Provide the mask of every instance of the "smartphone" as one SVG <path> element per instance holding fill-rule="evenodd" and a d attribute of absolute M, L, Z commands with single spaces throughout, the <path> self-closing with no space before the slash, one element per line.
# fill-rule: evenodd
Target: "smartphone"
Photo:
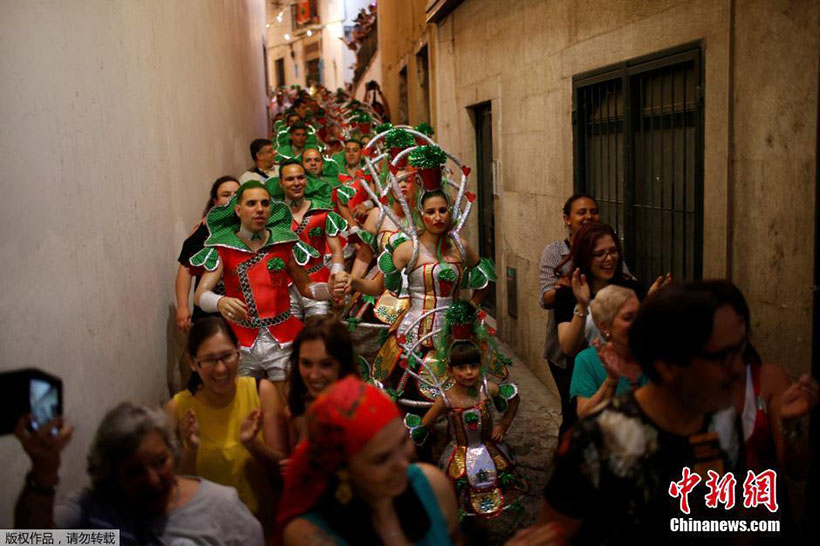
<path fill-rule="evenodd" d="M 31 429 L 36 430 L 63 413 L 63 387 L 61 379 L 37 369 L 30 368 L 8 372 L 0 373 L 0 435 L 12 433 L 20 417 L 26 414 L 32 414 Z"/>

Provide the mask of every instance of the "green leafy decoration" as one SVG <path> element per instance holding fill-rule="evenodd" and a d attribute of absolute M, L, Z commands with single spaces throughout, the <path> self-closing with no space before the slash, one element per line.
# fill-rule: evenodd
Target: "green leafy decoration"
<path fill-rule="evenodd" d="M 388 122 L 376 126 L 375 130 L 377 134 L 379 134 L 390 130 L 394 128 L 393 127 L 392 123 Z"/>
<path fill-rule="evenodd" d="M 371 305 L 375 305 L 376 299 L 374 296 L 363 294 L 362 296 L 362 300 Z"/>
<path fill-rule="evenodd" d="M 351 317 L 346 319 L 347 327 L 348 331 L 353 332 L 357 329 L 358 325 L 362 322 L 362 318 L 352 317 Z"/>
<path fill-rule="evenodd" d="M 394 401 L 398 399 L 403 394 L 403 390 L 397 390 L 389 387 L 385 389 L 385 391 Z"/>
<path fill-rule="evenodd" d="M 310 229 L 308 233 L 309 237 L 317 237 L 322 235 L 322 228 L 320 227 L 315 227 L 311 229 Z"/>
<path fill-rule="evenodd" d="M 284 259 L 277 257 L 271 259 L 268 263 L 267 267 L 269 271 L 273 271 L 277 272 L 285 270 L 285 264 Z"/>
<path fill-rule="evenodd" d="M 476 308 L 467 301 L 463 300 L 457 300 L 449 307 L 445 313 L 445 319 L 448 324 L 467 324 L 472 323 L 476 320 L 477 314 Z"/>
<path fill-rule="evenodd" d="M 353 122 L 362 124 L 367 123 L 372 123 L 373 121 L 372 117 L 368 114 L 364 112 L 360 112 L 353 117 Z"/>
<path fill-rule="evenodd" d="M 440 147 L 431 145 L 429 146 L 419 146 L 410 153 L 409 164 L 418 168 L 435 168 L 445 163 L 447 159 L 447 155 Z"/>
<path fill-rule="evenodd" d="M 420 445 L 424 444 L 430 432 L 424 427 L 420 426 L 419 427 L 412 429 L 410 433 L 412 439 L 415 444 Z"/>
<path fill-rule="evenodd" d="M 498 394 L 505 399 L 508 400 L 512 398 L 516 395 L 517 391 L 516 387 L 511 384 L 501 384 L 499 388 Z"/>
<path fill-rule="evenodd" d="M 424 122 L 414 127 L 415 130 L 431 138 L 435 133 L 434 129 L 428 122 Z"/>
<path fill-rule="evenodd" d="M 385 146 L 388 148 L 402 148 L 402 149 L 414 146 L 415 142 L 413 135 L 405 130 L 401 129 L 391 129 L 385 137 Z"/>
<path fill-rule="evenodd" d="M 409 413 L 405 417 L 405 425 L 412 428 L 417 427 L 422 425 L 422 420 L 420 416 L 416 414 Z"/>
<path fill-rule="evenodd" d="M 441 270 L 438 276 L 440 280 L 448 282 L 453 282 L 457 280 L 458 276 L 455 270 L 451 267 L 446 267 Z"/>

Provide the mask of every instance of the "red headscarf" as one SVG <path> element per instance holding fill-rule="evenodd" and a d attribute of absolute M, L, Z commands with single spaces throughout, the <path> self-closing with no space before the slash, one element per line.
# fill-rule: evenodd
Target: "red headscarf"
<path fill-rule="evenodd" d="M 311 510 L 319 501 L 325 492 L 329 478 L 387 424 L 401 415 L 394 402 L 379 389 L 352 376 L 348 376 L 332 385 L 327 391 L 318 397 L 307 412 L 307 438 L 297 446 L 292 456 L 285 478 L 284 489 L 277 519 L 280 534 L 289 521 Z"/>

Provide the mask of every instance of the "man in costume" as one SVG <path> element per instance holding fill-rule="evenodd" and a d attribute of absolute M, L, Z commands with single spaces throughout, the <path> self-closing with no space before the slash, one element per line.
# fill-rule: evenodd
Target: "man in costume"
<path fill-rule="evenodd" d="M 303 267 L 316 252 L 301 241 L 291 230 L 292 217 L 286 204 L 271 202 L 270 194 L 263 184 L 257 181 L 251 181 L 242 186 L 226 206 L 213 208 L 206 219 L 210 234 L 204 249 L 191 258 L 191 265 L 204 267 L 208 272 L 203 276 L 195 295 L 195 302 L 207 312 L 219 312 L 230 324 L 237 336 L 241 351 L 240 374 L 268 378 L 280 389 L 286 377 L 291 343 L 302 327 L 302 322 L 291 314 L 288 284 L 292 282 L 302 296 L 318 300 L 330 300 L 331 296 L 327 283 L 312 281 Z M 223 276 L 226 296 L 220 296 L 211 291 Z"/>
<path fill-rule="evenodd" d="M 292 124 L 287 130 L 283 129 L 279 134 L 277 138 L 279 145 L 276 151 L 276 162 L 280 164 L 284 161 L 292 159 L 300 159 L 303 152 L 307 145 L 318 145 L 316 140 L 315 131 L 312 127 L 310 129 L 304 122 L 300 121 Z"/>
<path fill-rule="evenodd" d="M 311 249 L 315 249 L 319 252 L 311 253 L 304 267 L 313 282 L 326 283 L 332 275 L 344 270 L 342 243 L 339 238 L 340 233 L 347 228 L 347 224 L 342 217 L 332 211 L 332 206 L 328 198 L 330 194 L 319 179 L 307 176 L 301 163 L 296 160 L 289 160 L 280 165 L 281 175 L 279 179 L 270 179 L 267 184 L 269 193 L 274 199 L 283 201 L 288 207 L 292 216 L 291 230 Z M 305 297 L 294 284 L 290 288 L 292 314 L 302 319 L 316 315 L 323 315 L 329 313 L 329 303 L 325 301 L 316 301 L 310 297 Z M 326 251 L 331 257 L 329 266 L 325 264 L 324 255 Z"/>
<path fill-rule="evenodd" d="M 269 140 L 265 139 L 255 139 L 250 146 L 250 152 L 254 162 L 254 165 L 241 175 L 239 181 L 240 185 L 251 180 L 255 180 L 264 182 L 272 176 L 276 176 L 278 172 L 277 167 L 274 162 L 275 154 L 273 146 Z"/>

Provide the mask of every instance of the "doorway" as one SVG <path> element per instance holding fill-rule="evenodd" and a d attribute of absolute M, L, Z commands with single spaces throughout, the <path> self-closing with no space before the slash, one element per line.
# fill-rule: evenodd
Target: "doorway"
<path fill-rule="evenodd" d="M 478 188 L 478 252 L 480 256 L 496 260 L 495 235 L 495 214 L 493 168 L 492 117 L 492 108 L 490 102 L 485 102 L 472 108 L 476 134 L 477 190 Z M 495 283 L 490 283 L 488 293 L 483 302 L 482 306 L 491 316 L 496 316 L 497 305 Z"/>

